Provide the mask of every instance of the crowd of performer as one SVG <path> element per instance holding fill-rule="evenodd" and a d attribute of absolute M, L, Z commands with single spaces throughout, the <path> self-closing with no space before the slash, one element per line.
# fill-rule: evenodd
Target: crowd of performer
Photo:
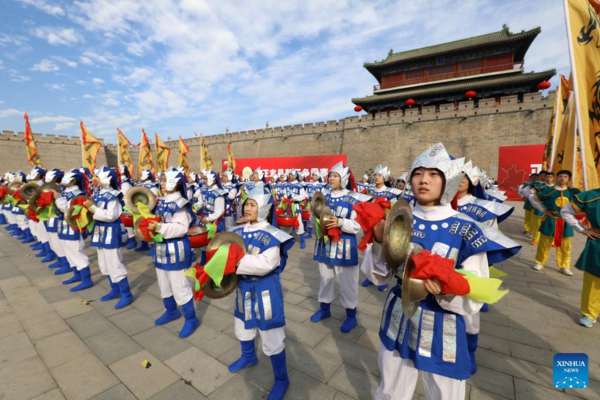
<path fill-rule="evenodd" d="M 196 314 L 195 303 L 229 285 L 235 293 L 235 333 L 241 344 L 241 357 L 228 367 L 232 374 L 258 363 L 254 341 L 258 333 L 262 340 L 262 351 L 270 358 L 275 382 L 268 399 L 282 399 L 289 385 L 285 348 L 285 310 L 279 274 L 285 270 L 291 248 L 297 243 L 301 250 L 314 235 L 313 259 L 320 275 L 319 308 L 310 319 L 314 323 L 330 318 L 336 280 L 346 315 L 339 330 L 346 335 L 357 326 L 358 287 L 375 285 L 379 291 L 388 291 L 381 319 L 379 361 L 381 380 L 376 399 L 412 399 L 420 370 L 427 399 L 465 399 L 466 382 L 476 371 L 476 356 L 481 312 L 503 295 L 494 265 L 515 256 L 522 247 L 499 230 L 499 225 L 513 213 L 513 207 L 504 203 L 506 196 L 481 169 L 462 158 L 453 158 L 440 142 L 416 157 L 408 173 L 394 179 L 389 168 L 380 165 L 357 183 L 349 166 L 339 163 L 325 174 L 290 170 L 284 175 L 268 177 L 260 167 L 244 178 L 229 170 L 220 174 L 209 169 L 197 173 L 174 167 L 155 176 L 150 170 L 140 171 L 138 182 L 133 180 L 128 167 L 68 170 L 34 168 L 28 173 L 7 171 L 2 177 L 0 222 L 15 239 L 28 244 L 56 275 L 65 275 L 64 285 L 74 292 L 94 287 L 86 245 L 96 248 L 99 272 L 107 277 L 111 289 L 99 300 L 113 303 L 118 310 L 134 302 L 123 257 L 124 249 L 146 254 L 152 259 L 165 311 L 154 323 L 161 326 L 184 316 L 179 338 L 190 337 L 201 323 Z M 576 267 L 584 272 L 580 325 L 591 327 L 600 312 L 600 241 L 600 189 L 581 193 L 570 186 L 571 172 L 533 174 L 518 190 L 525 201 L 525 233 L 538 248 L 532 269 L 543 270 L 553 246 L 561 273 L 571 276 L 571 239 L 576 231 L 589 238 Z M 400 215 L 411 215 L 404 258 L 396 266 L 386 254 L 386 241 Z M 410 278 L 425 291 L 422 298 L 410 298 L 402 290 Z M 359 283 L 360 269 L 367 278 Z M 416 275 L 405 275 L 410 268 Z"/>

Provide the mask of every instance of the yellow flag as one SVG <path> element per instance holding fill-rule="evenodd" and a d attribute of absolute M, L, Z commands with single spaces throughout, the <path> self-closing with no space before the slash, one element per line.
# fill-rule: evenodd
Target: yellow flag
<path fill-rule="evenodd" d="M 600 187 L 600 47 L 600 3 L 596 0 L 564 0 L 566 18 L 567 32 L 573 76 L 573 85 L 575 101 L 575 112 L 580 132 L 579 143 L 584 189 L 588 190 Z"/>
<path fill-rule="evenodd" d="M 202 135 L 201 138 L 201 169 L 204 170 L 213 170 L 213 163 L 211 158 L 208 152 L 207 146 L 206 146 L 204 137 Z"/>
<path fill-rule="evenodd" d="M 87 168 L 92 174 L 94 170 L 96 163 L 97 155 L 99 151 L 103 144 L 89 132 L 82 122 L 80 122 L 80 126 L 82 131 L 82 136 L 81 140 L 82 146 L 82 154 L 83 166 Z"/>
<path fill-rule="evenodd" d="M 142 129 L 142 138 L 140 144 L 140 150 L 138 164 L 138 181 L 141 175 L 141 171 L 145 169 L 151 170 L 153 175 L 155 175 L 155 168 L 152 157 L 152 153 L 150 144 L 144 129 Z"/>
<path fill-rule="evenodd" d="M 169 147 L 165 145 L 165 144 L 159 137 L 155 132 L 156 163 L 157 165 L 157 172 L 165 172 L 168 168 L 169 157 L 171 151 Z"/>
<path fill-rule="evenodd" d="M 33 136 L 29 121 L 27 114 L 24 114 L 25 124 L 25 134 L 24 138 L 26 145 L 26 150 L 29 162 L 32 167 L 38 167 L 43 168 L 41 160 L 39 157 L 35 142 Z"/>
<path fill-rule="evenodd" d="M 552 169 L 556 154 L 556 148 L 560 133 L 564 117 L 566 107 L 571 91 L 568 87 L 566 78 L 562 75 L 560 75 L 560 83 L 557 89 L 555 99 L 552 118 L 551 119 L 547 136 L 542 169 L 548 171 Z"/>
<path fill-rule="evenodd" d="M 229 141 L 228 146 L 228 170 L 235 172 L 236 163 L 234 157 L 231 147 L 231 143 Z"/>
<path fill-rule="evenodd" d="M 556 152 L 555 163 L 554 161 L 552 172 L 556 174 L 561 170 L 566 170 L 574 172 L 574 159 L 576 135 L 576 121 L 574 109 L 574 98 L 573 96 L 569 98 L 566 111 L 560 131 Z"/>
<path fill-rule="evenodd" d="M 190 172 L 189 164 L 187 159 L 187 155 L 190 151 L 190 150 L 181 137 L 180 135 L 179 137 L 178 154 L 178 163 L 180 167 L 183 167 L 186 175 Z"/>
<path fill-rule="evenodd" d="M 131 176 L 134 176 L 134 168 L 132 159 L 131 159 L 128 146 L 131 146 L 131 142 L 127 139 L 119 128 L 117 128 L 118 138 L 118 166 L 123 165 L 127 167 Z"/>

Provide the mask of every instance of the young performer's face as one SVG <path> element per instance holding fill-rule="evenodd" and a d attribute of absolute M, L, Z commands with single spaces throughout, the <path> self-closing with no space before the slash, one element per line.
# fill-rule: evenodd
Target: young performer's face
<path fill-rule="evenodd" d="M 381 173 L 377 173 L 373 175 L 374 181 L 376 185 L 381 185 L 385 183 L 385 179 L 383 175 Z"/>
<path fill-rule="evenodd" d="M 294 174 L 290 173 L 288 176 L 289 181 L 292 182 L 296 180 L 296 178 Z"/>
<path fill-rule="evenodd" d="M 545 183 L 546 181 L 546 174 L 539 174 L 538 178 L 538 182 L 540 182 Z"/>
<path fill-rule="evenodd" d="M 557 176 L 557 183 L 561 186 L 568 186 L 568 185 L 570 181 L 570 177 L 566 174 L 561 174 Z"/>
<path fill-rule="evenodd" d="M 329 175 L 328 180 L 330 186 L 333 190 L 337 190 L 341 189 L 341 178 L 339 174 L 335 172 L 331 172 Z"/>
<path fill-rule="evenodd" d="M 244 216 L 246 220 L 252 223 L 257 221 L 258 213 L 258 209 L 259 211 L 258 205 L 256 201 L 252 199 L 248 199 L 245 201 L 244 208 Z"/>
<path fill-rule="evenodd" d="M 311 175 L 311 178 L 313 182 L 317 182 L 319 179 L 320 178 L 316 175 L 315 174 Z"/>
<path fill-rule="evenodd" d="M 442 174 L 438 169 L 419 168 L 414 171 L 411 179 L 411 183 L 414 195 L 419 203 L 424 206 L 432 206 L 439 205 L 444 185 L 444 179 Z"/>
<path fill-rule="evenodd" d="M 546 181 L 547 185 L 553 185 L 555 181 L 555 176 L 553 175 L 546 175 Z"/>
<path fill-rule="evenodd" d="M 464 175 L 458 190 L 459 193 L 464 193 L 468 192 L 469 186 L 469 178 L 465 175 Z"/>
<path fill-rule="evenodd" d="M 229 179 L 226 174 L 223 174 L 221 178 L 221 182 L 224 183 L 228 183 L 229 181 Z"/>
<path fill-rule="evenodd" d="M 280 183 L 281 182 L 284 182 L 285 180 L 284 174 L 283 176 L 282 174 L 279 178 Z"/>
<path fill-rule="evenodd" d="M 166 175 L 162 175 L 160 179 L 160 188 L 162 192 L 166 192 Z"/>
<path fill-rule="evenodd" d="M 405 187 L 405 182 L 401 180 L 400 179 L 397 183 L 397 187 L 398 189 L 403 190 Z"/>

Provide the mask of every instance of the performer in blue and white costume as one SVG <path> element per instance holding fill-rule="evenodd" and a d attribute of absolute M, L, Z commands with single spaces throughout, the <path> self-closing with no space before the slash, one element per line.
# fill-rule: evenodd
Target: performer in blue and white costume
<path fill-rule="evenodd" d="M 49 242 L 49 238 L 44 221 L 40 221 L 36 222 L 30 219 L 28 222 L 32 233 L 35 237 L 35 241 L 40 244 L 37 246 L 32 246 L 32 249 L 38 249 L 41 251 L 35 257 L 44 257 L 40 262 L 46 262 L 55 261 L 57 257 L 55 253 L 52 249 Z M 46 170 L 39 167 L 33 167 L 28 176 L 28 181 L 37 183 L 39 187 L 43 185 L 46 173 Z M 26 239 L 23 243 L 29 243 Z M 29 242 L 33 241 L 31 238 Z"/>
<path fill-rule="evenodd" d="M 463 167 L 464 176 L 457 192 L 458 206 L 458 211 L 472 218 L 477 221 L 493 228 L 498 229 L 498 224 L 507 219 L 514 211 L 514 207 L 497 202 L 483 199 L 476 197 L 476 189 L 480 184 L 481 171 L 469 161 Z M 483 191 L 479 186 L 481 195 Z"/>
<path fill-rule="evenodd" d="M 141 171 L 140 180 L 137 186 L 142 186 L 149 190 L 158 197 L 158 184 L 155 180 L 154 175 L 151 170 L 145 169 Z M 148 242 L 142 240 L 140 246 L 134 250 L 137 252 L 148 251 L 146 255 L 150 256 L 154 256 L 154 246 L 151 248 Z"/>
<path fill-rule="evenodd" d="M 198 205 L 203 211 L 202 223 L 212 223 L 217 225 L 217 232 L 225 231 L 225 223 L 224 219 L 225 207 L 225 198 L 227 193 L 223 188 L 218 174 L 210 169 L 204 172 L 204 182 L 206 186 L 206 189 L 202 191 L 202 196 L 198 200 Z"/>
<path fill-rule="evenodd" d="M 130 189 L 134 187 L 134 183 L 131 177 L 131 173 L 126 165 L 120 164 L 118 173 L 120 174 L 121 190 L 122 195 L 125 196 Z M 127 234 L 128 240 L 127 249 L 133 249 L 137 246 L 137 242 L 134 231 L 133 227 L 126 227 Z"/>
<path fill-rule="evenodd" d="M 192 171 L 191 170 L 187 176 L 187 195 L 191 202 L 195 203 L 201 195 L 200 191 L 201 187 L 200 185 L 201 179 L 198 174 Z"/>
<path fill-rule="evenodd" d="M 222 173 L 222 183 L 223 189 L 226 193 L 225 202 L 225 215 L 224 219 L 225 223 L 225 229 L 227 230 L 231 229 L 234 225 L 235 213 L 235 205 L 234 203 L 238 193 L 237 186 L 234 176 L 233 171 L 228 170 Z"/>
<path fill-rule="evenodd" d="M 12 232 L 18 229 L 16 222 L 12 213 L 12 204 L 7 201 L 1 208 L 4 218 L 8 224 L 5 229 L 10 232 L 13 237 Z M 7 186 L 14 181 L 15 174 L 11 172 L 6 172 L 4 175 L 4 179 L 2 185 Z"/>
<path fill-rule="evenodd" d="M 323 191 L 329 208 L 334 212 L 335 216 L 330 223 L 329 228 L 337 227 L 342 231 L 339 242 L 325 241 L 323 237 L 316 241 L 313 260 L 318 262 L 320 277 L 320 285 L 318 297 L 320 308 L 311 318 L 311 322 L 318 322 L 331 316 L 330 305 L 334 298 L 334 284 L 337 277 L 341 296 L 341 302 L 346 311 L 346 319 L 341 328 L 342 333 L 348 333 L 357 325 L 356 312 L 358 301 L 358 283 L 359 277 L 357 240 L 356 235 L 361 229 L 360 225 L 355 221 L 356 215 L 352 207 L 359 202 L 369 201 L 372 197 L 350 190 L 355 188 L 355 183 L 351 181 L 351 170 L 341 162 L 333 167 L 327 176 L 331 190 Z"/>
<path fill-rule="evenodd" d="M 375 197 L 380 198 L 384 198 L 386 201 L 395 202 L 401 194 L 400 189 L 392 188 L 389 179 L 391 173 L 387 166 L 383 167 L 380 163 L 375 169 L 373 175 L 373 180 L 374 184 L 372 188 L 370 194 Z M 367 287 L 373 284 L 367 277 L 362 283 L 362 287 Z M 379 291 L 383 291 L 387 290 L 388 284 L 384 284 L 377 287 Z M 372 244 L 367 244 L 367 248 L 365 249 L 365 253 L 372 251 Z M 365 255 L 365 259 L 369 259 L 370 255 Z"/>
<path fill-rule="evenodd" d="M 247 246 L 247 253 L 238 264 L 236 273 L 240 278 L 236 292 L 235 325 L 235 334 L 241 343 L 242 353 L 241 358 L 229 366 L 230 372 L 234 373 L 258 363 L 255 348 L 255 338 L 258 332 L 261 336 L 263 353 L 270 357 L 275 379 L 274 385 L 268 398 L 274 400 L 282 399 L 289 384 L 286 363 L 286 356 L 284 343 L 285 335 L 284 331 L 285 321 L 283 295 L 279 275 L 285 268 L 289 251 L 295 242 L 293 237 L 269 224 L 268 217 L 272 205 L 270 195 L 263 192 L 259 186 L 249 192 L 243 207 L 245 218 L 249 221 L 244 226 L 233 227 L 232 231 L 242 237 Z"/>
<path fill-rule="evenodd" d="M 57 275 L 73 272 L 73 277 L 63 282 L 63 284 L 68 284 L 80 282 L 80 284 L 70 289 L 70 291 L 78 291 L 86 289 L 93 286 L 89 265 L 89 259 L 84 250 L 85 245 L 82 234 L 78 231 L 76 231 L 62 218 L 59 222 L 58 231 L 58 235 L 67 259 L 67 264 L 63 264 L 54 274 Z M 78 196 L 91 196 L 91 190 L 87 176 L 78 169 L 74 169 L 65 173 L 61 182 L 64 188 L 61 194 L 55 193 L 54 195 L 56 207 L 64 214 L 69 210 L 71 200 Z"/>
<path fill-rule="evenodd" d="M 16 236 L 17 239 L 23 241 L 31 237 L 32 236 L 27 216 L 24 213 L 23 209 L 17 205 L 11 206 L 11 212 L 14 217 L 17 228 L 10 236 Z M 19 182 L 24 184 L 27 183 L 26 175 L 21 171 L 15 172 L 15 174 L 11 183 L 15 182 Z"/>
<path fill-rule="evenodd" d="M 64 265 L 70 270 L 63 246 L 58 235 L 58 230 L 62 219 L 64 218 L 62 212 L 53 206 L 55 217 L 50 217 L 44 223 L 48 235 L 50 247 L 57 257 L 56 262 L 47 266 L 51 269 L 58 268 Z M 56 169 L 52 169 L 45 174 L 45 183 L 52 183 L 59 184 L 64 175 L 63 171 Z"/>
<path fill-rule="evenodd" d="M 300 248 L 303 249 L 306 247 L 305 240 L 305 232 L 300 204 L 302 202 L 307 200 L 307 195 L 303 185 L 298 180 L 299 176 L 297 170 L 293 169 L 289 171 L 288 179 L 288 183 L 285 185 L 282 197 L 288 199 L 293 200 L 299 225 L 296 231 L 300 239 Z M 291 234 L 295 228 L 292 227 L 283 227 L 284 231 Z"/>
<path fill-rule="evenodd" d="M 325 185 L 322 178 L 317 171 L 313 171 L 311 175 L 311 181 L 307 182 L 305 188 L 309 203 L 313 197 L 316 192 L 321 192 Z M 307 238 L 312 238 L 312 232 L 314 225 L 314 221 L 311 217 L 307 224 Z"/>
<path fill-rule="evenodd" d="M 107 276 L 112 290 L 99 300 L 104 301 L 120 298 L 114 309 L 121 309 L 132 303 L 134 299 L 129 286 L 126 267 L 122 262 L 122 249 L 127 243 L 127 232 L 120 218 L 123 208 L 123 195 L 119 190 L 119 185 L 116 171 L 107 167 L 101 167 L 96 174 L 99 181 L 100 190 L 93 198 L 93 202 L 87 202 L 89 209 L 93 214 L 93 218 L 96 222 L 91 233 L 91 246 L 97 249 L 99 269 L 103 275 Z"/>
<path fill-rule="evenodd" d="M 426 280 L 425 287 L 430 294 L 421 302 L 415 315 L 409 320 L 403 317 L 401 283 L 402 270 L 398 270 L 398 285 L 391 289 L 385 304 L 381 321 L 379 363 L 382 379 L 376 394 L 376 399 L 412 399 L 420 370 L 426 399 L 441 399 L 456 400 L 465 398 L 466 381 L 472 374 L 470 348 L 472 344 L 468 337 L 469 328 L 464 317 L 478 313 L 482 304 L 463 296 L 443 295 L 438 281 L 434 279 Z M 463 269 L 481 277 L 489 277 L 489 263 L 497 263 L 507 259 L 519 252 L 520 246 L 494 229 L 482 225 L 467 216 L 453 210 L 450 204 L 456 193 L 462 179 L 462 160 L 451 160 L 443 145 L 439 142 L 417 157 L 411 168 L 410 179 L 417 202 L 413 207 L 413 242 L 434 253 L 454 260 L 456 268 Z M 393 277 L 382 257 L 372 263 L 363 263 L 363 272 L 376 284 L 388 283 Z M 381 246 L 374 241 L 374 246 Z"/>
<path fill-rule="evenodd" d="M 177 309 L 177 305 L 181 306 L 185 318 L 185 322 L 179 334 L 180 338 L 188 337 L 196 330 L 200 323 L 196 315 L 192 289 L 188 279 L 183 275 L 183 271 L 191 267 L 195 258 L 192 251 L 187 233 L 189 229 L 196 221 L 191 205 L 186 197 L 187 193 L 185 174 L 173 168 L 165 171 L 161 178 L 161 190 L 164 195 L 163 200 L 156 208 L 155 214 L 163 219 L 160 223 L 153 222 L 149 224 L 149 229 L 154 230 L 162 235 L 163 241 L 156 244 L 156 251 L 154 257 L 158 283 L 165 308 L 164 314 L 155 321 L 155 325 L 163 325 L 181 317 L 181 312 Z"/>

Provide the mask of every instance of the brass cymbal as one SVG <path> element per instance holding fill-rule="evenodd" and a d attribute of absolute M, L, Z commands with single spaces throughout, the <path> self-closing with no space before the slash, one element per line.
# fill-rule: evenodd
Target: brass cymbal
<path fill-rule="evenodd" d="M 407 318 L 411 318 L 417 311 L 420 301 L 426 298 L 428 293 L 424 286 L 424 281 L 416 278 L 412 278 L 411 275 L 416 268 L 412 257 L 424 250 L 420 245 L 415 245 L 406 263 L 404 270 L 402 282 L 402 299 L 403 313 Z"/>
<path fill-rule="evenodd" d="M 149 210 L 153 210 L 156 205 L 156 196 L 148 189 L 142 186 L 136 186 L 127 191 L 124 197 L 124 203 L 130 210 L 136 214 L 139 214 L 139 211 L 136 205 L 136 203 L 140 202 L 147 205 Z"/>
<path fill-rule="evenodd" d="M 320 225 L 322 234 L 326 236 L 328 232 L 327 231 L 327 226 L 332 219 L 336 217 L 334 213 L 329 207 L 325 206 L 321 211 Z"/>
<path fill-rule="evenodd" d="M 313 214 L 319 219 L 321 218 L 321 213 L 323 208 L 327 206 L 326 197 L 320 192 L 315 192 L 312 198 L 311 203 L 311 209 Z"/>
<path fill-rule="evenodd" d="M 412 238 L 412 232 L 413 218 L 410 206 L 405 200 L 398 200 L 392 207 L 386 219 L 383 237 L 383 254 L 388 268 L 395 271 L 405 263 L 410 251 L 410 246 Z"/>

